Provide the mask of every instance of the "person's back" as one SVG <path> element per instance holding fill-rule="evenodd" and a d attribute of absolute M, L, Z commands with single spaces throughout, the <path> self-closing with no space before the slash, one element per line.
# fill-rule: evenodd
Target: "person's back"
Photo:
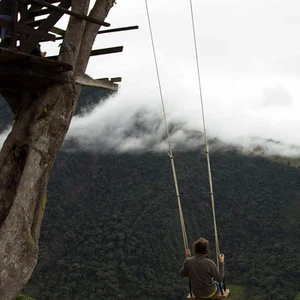
<path fill-rule="evenodd" d="M 219 282 L 223 281 L 224 273 L 224 256 L 220 257 L 219 271 L 215 264 L 212 260 L 207 257 L 208 253 L 208 241 L 202 238 L 194 242 L 194 248 L 196 255 L 192 257 L 187 257 L 180 272 L 180 275 L 189 277 L 194 295 L 197 297 L 208 298 L 213 296 L 217 291 L 217 287 L 212 278 Z M 190 252 L 189 255 L 186 256 L 190 256 Z"/>

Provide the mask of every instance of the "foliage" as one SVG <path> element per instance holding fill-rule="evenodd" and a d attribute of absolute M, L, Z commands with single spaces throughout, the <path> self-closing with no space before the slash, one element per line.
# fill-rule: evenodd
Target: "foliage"
<path fill-rule="evenodd" d="M 25 291 L 39 300 L 48 299 L 130 299 L 183 299 L 188 292 L 187 281 L 180 278 L 178 272 L 184 257 L 176 200 L 168 156 L 148 153 L 143 154 L 103 155 L 79 152 L 61 152 L 58 156 L 49 187 L 47 208 L 41 236 L 39 263 Z M 212 169 L 214 178 L 216 209 L 221 249 L 226 255 L 227 282 L 246 286 L 248 299 L 293 299 L 299 290 L 297 263 L 299 259 L 299 218 L 295 209 L 299 204 L 299 185 L 300 173 L 298 169 L 253 156 L 245 156 L 233 150 L 212 153 Z M 214 240 L 205 157 L 198 153 L 179 153 L 176 157 L 176 162 L 188 235 L 190 243 L 201 235 L 211 240 L 212 255 L 214 259 Z"/>
<path fill-rule="evenodd" d="M 245 298 L 245 287 L 243 286 L 230 284 L 226 287 L 230 290 L 230 300 L 244 300 L 248 298 Z"/>
<path fill-rule="evenodd" d="M 17 296 L 16 300 L 36 300 L 32 298 L 21 294 Z"/>
<path fill-rule="evenodd" d="M 295 300 L 300 300 L 300 293 L 298 293 L 294 299 Z"/>
<path fill-rule="evenodd" d="M 31 279 L 24 292 L 38 300 L 101 299 L 184 299 L 188 292 L 187 281 L 179 277 L 178 272 L 184 259 L 183 246 L 169 158 L 165 155 L 149 153 L 117 155 L 61 151 L 58 156 L 51 177 L 48 193 L 48 201 L 41 236 L 39 262 Z M 248 300 L 268 300 L 299 299 L 299 250 L 300 189 L 299 185 L 300 169 L 284 164 L 278 158 L 270 160 L 258 156 L 244 155 L 233 149 L 212 152 L 211 159 L 215 193 L 217 218 L 221 250 L 226 254 L 226 269 L 228 285 L 231 290 L 231 299 L 242 299 L 243 288 Z M 183 208 L 190 245 L 199 235 L 211 240 L 211 257 L 215 259 L 213 229 L 205 158 L 202 152 L 177 153 L 176 163 Z M 2 126 L 9 124 L 8 115 L 0 109 Z M 91 103 L 97 103 L 97 96 L 91 96 Z"/>

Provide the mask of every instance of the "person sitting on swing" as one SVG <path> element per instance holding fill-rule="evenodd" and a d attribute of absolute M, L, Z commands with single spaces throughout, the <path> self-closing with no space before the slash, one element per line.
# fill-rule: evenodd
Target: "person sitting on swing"
<path fill-rule="evenodd" d="M 222 282 L 224 277 L 224 256 L 222 253 L 219 257 L 219 271 L 215 264 L 212 260 L 208 258 L 209 251 L 208 246 L 208 242 L 205 238 L 200 238 L 194 242 L 193 246 L 194 248 L 195 256 L 191 256 L 190 250 L 188 248 L 186 255 L 187 257 L 180 271 L 180 275 L 183 277 L 189 277 L 190 282 L 192 291 L 196 299 L 211 299 L 217 292 L 219 287 L 217 282 Z"/>

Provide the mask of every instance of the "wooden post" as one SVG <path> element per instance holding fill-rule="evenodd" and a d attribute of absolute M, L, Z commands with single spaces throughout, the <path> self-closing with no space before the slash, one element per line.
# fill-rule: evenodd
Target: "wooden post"
<path fill-rule="evenodd" d="M 17 49 L 17 27 L 18 9 L 18 2 L 17 0 L 13 0 L 12 3 L 12 30 L 11 34 L 10 47 L 13 49 Z"/>

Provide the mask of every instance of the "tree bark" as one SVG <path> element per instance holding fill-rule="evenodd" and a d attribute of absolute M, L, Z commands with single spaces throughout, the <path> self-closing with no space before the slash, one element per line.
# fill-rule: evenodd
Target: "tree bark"
<path fill-rule="evenodd" d="M 29 279 L 37 263 L 38 251 L 38 242 L 41 224 L 46 203 L 46 191 L 50 172 L 57 154 L 69 127 L 74 112 L 81 87 L 72 83 L 51 85 L 40 92 L 25 91 L 18 97 L 9 94 L 3 95 L 14 112 L 15 120 L 11 131 L 3 146 L 0 155 L 0 260 L 0 300 L 14 300 Z M 100 26 L 71 17 L 66 31 L 65 40 L 74 44 L 75 52 L 66 42 L 60 50 L 60 59 L 72 65 L 76 75 L 84 75 L 93 43 Z M 92 11 L 93 16 L 104 21 L 115 0 L 97 0 Z M 81 13 L 87 13 L 90 0 L 72 0 L 72 10 Z"/>

